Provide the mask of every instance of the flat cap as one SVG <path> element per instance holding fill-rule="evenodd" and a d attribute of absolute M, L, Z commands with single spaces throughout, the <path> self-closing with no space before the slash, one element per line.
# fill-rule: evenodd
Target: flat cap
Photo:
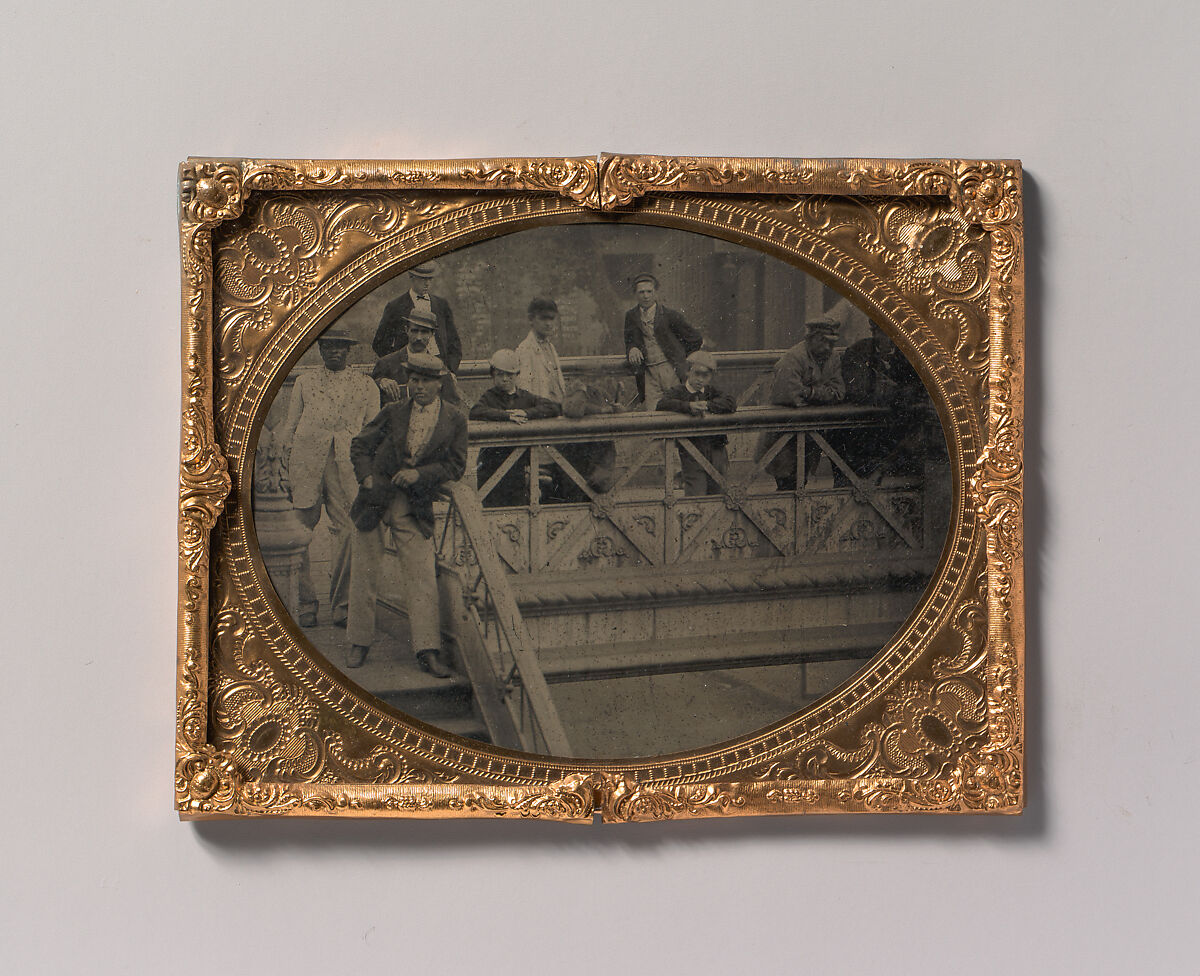
<path fill-rule="evenodd" d="M 693 352 L 687 356 L 687 361 L 691 364 L 705 368 L 711 371 L 716 371 L 718 367 L 717 360 L 714 354 L 708 351 L 701 349 Z"/>
<path fill-rule="evenodd" d="M 437 272 L 437 267 L 435 263 L 430 261 L 409 269 L 409 274 L 422 278 L 433 278 Z"/>
<path fill-rule="evenodd" d="M 436 330 L 437 323 L 437 319 L 431 312 L 427 312 L 423 310 L 414 309 L 407 314 L 404 318 L 405 321 L 413 325 L 433 331 Z"/>
<path fill-rule="evenodd" d="M 519 359 L 515 351 L 508 349 L 500 349 L 494 353 L 489 362 L 492 369 L 505 373 L 516 374 L 520 372 L 520 366 Z"/>
<path fill-rule="evenodd" d="M 656 289 L 659 287 L 659 282 L 655 275 L 647 272 L 637 275 L 633 280 L 634 288 L 638 284 L 644 281 L 648 281 L 654 285 Z"/>
<path fill-rule="evenodd" d="M 424 352 L 411 352 L 408 356 L 405 365 L 409 374 L 434 378 L 443 376 L 446 372 L 441 360 L 437 357 Z"/>
<path fill-rule="evenodd" d="M 806 328 L 808 332 L 822 332 L 834 337 L 840 333 L 841 324 L 831 317 L 823 317 L 807 321 Z"/>

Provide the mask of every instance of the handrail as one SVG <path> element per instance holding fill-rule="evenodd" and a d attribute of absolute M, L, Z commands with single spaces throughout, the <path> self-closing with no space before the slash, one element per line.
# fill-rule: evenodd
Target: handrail
<path fill-rule="evenodd" d="M 599 355 L 595 356 L 564 356 L 559 359 L 565 377 L 591 376 L 614 376 L 633 379 L 624 355 Z M 714 352 L 720 369 L 732 370 L 772 368 L 787 349 Z M 490 365 L 488 359 L 462 360 L 456 373 L 460 380 L 487 379 L 490 375 Z M 282 386 L 289 387 L 301 373 L 321 369 L 319 365 L 298 365 L 285 377 Z M 373 369 L 375 364 L 371 363 L 350 363 L 348 368 L 368 373 Z"/>
<path fill-rule="evenodd" d="M 559 356 L 559 362 L 565 376 L 569 377 L 582 375 L 632 377 L 625 355 L 617 355 Z M 720 369 L 772 368 L 785 353 L 786 349 L 772 350 L 738 350 L 714 352 Z M 460 378 L 486 378 L 491 374 L 488 360 L 464 360 L 460 364 L 456 374 Z"/>
<path fill-rule="evenodd" d="M 873 425 L 886 421 L 891 414 L 886 408 L 853 405 L 791 407 L 745 407 L 732 414 L 715 414 L 693 417 L 662 411 L 587 416 L 579 419 L 559 418 L 531 421 L 518 425 L 508 422 L 470 422 L 467 432 L 472 445 L 522 446 L 606 439 L 627 435 L 659 434 L 685 437 L 725 432 L 776 430 L 809 431 Z"/>
<path fill-rule="evenodd" d="M 446 485 L 450 505 L 439 543 L 439 554 L 447 561 L 446 543 L 453 529 L 462 528 L 471 554 L 474 579 L 463 580 L 469 609 L 489 654 L 491 676 L 510 711 L 524 750 L 564 756 L 571 754 L 568 738 L 552 699 L 532 641 L 525 625 L 513 590 L 496 550 L 477 495 L 468 484 L 460 481 Z"/>

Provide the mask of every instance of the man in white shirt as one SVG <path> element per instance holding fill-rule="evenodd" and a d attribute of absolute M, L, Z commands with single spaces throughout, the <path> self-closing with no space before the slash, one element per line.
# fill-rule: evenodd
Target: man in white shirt
<path fill-rule="evenodd" d="M 557 328 L 558 310 L 555 301 L 545 298 L 534 298 L 528 308 L 530 331 L 526 337 L 516 348 L 519 366 L 518 387 L 541 397 L 554 401 L 561 407 L 565 397 L 565 384 L 558 354 L 551 338 Z"/>
<path fill-rule="evenodd" d="M 324 365 L 320 370 L 300 373 L 292 388 L 286 418 L 276 436 L 285 451 L 294 508 L 299 519 L 310 531 L 316 528 L 324 507 L 332 542 L 331 553 L 330 608 L 333 625 L 345 627 L 349 600 L 350 552 L 352 527 L 349 514 L 356 482 L 350 459 L 350 441 L 379 411 L 379 395 L 374 383 L 360 371 L 346 368 L 350 346 L 358 341 L 346 329 L 337 327 L 326 330 L 316 341 Z M 299 578 L 300 626 L 316 627 L 319 602 L 311 577 L 309 554 L 306 548 L 301 565 Z"/>

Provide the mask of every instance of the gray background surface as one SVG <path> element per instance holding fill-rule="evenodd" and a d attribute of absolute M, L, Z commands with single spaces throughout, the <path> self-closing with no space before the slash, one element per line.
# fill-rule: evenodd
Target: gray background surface
<path fill-rule="evenodd" d="M 0 948 L 8 972 L 323 972 L 370 967 L 407 972 L 1114 972 L 1194 973 L 1197 857 L 1196 506 L 1195 155 L 1196 7 L 1182 3 L 1071 5 L 1040 2 L 761 5 L 714 4 L 322 5 L 39 3 L 10 12 L 3 63 L 5 333 L 12 353 L 3 382 L 5 679 L 0 685 L 5 852 Z M 1028 170 L 1028 546 L 1030 807 L 1023 819 L 782 819 L 585 828 L 505 822 L 295 822 L 180 825 L 171 812 L 179 315 L 174 188 L 176 162 L 187 155 L 426 157 L 592 153 L 599 150 L 692 154 L 1022 157 Z"/>

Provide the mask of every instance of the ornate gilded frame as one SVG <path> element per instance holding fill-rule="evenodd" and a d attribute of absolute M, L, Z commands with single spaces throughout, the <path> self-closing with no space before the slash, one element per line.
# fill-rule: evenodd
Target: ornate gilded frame
<path fill-rule="evenodd" d="M 1017 161 L 703 158 L 603 155 L 599 157 L 388 162 L 190 158 L 179 171 L 182 268 L 183 382 L 180 472 L 176 807 L 182 819 L 261 815 L 468 817 L 505 816 L 587 822 L 756 814 L 860 812 L 1019 813 L 1023 806 L 1024 607 L 1022 569 L 1023 252 L 1021 167 Z M 919 614 L 848 687 L 772 728 L 708 750 L 621 764 L 524 755 L 469 742 L 375 710 L 338 681 L 337 674 L 296 653 L 296 627 L 259 593 L 263 585 L 246 538 L 242 492 L 253 473 L 255 418 L 298 344 L 316 334 L 363 280 L 381 267 L 527 223 L 580 220 L 634 212 L 644 221 L 696 228 L 801 262 L 889 322 L 931 387 L 950 440 L 955 486 L 953 525 L 939 571 Z M 220 307 L 214 236 L 234 225 L 250 234 L 269 200 L 298 195 L 312 206 L 322 243 L 240 307 Z M 956 255 L 956 277 L 947 275 L 919 247 L 923 228 L 973 229 L 975 244 Z M 974 276 L 970 302 L 962 298 L 962 275 Z"/>

